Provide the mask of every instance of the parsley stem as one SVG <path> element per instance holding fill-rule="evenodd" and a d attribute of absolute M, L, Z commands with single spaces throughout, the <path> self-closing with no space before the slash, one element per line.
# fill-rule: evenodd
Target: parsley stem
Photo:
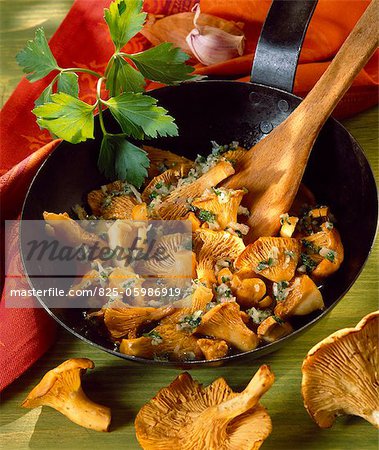
<path fill-rule="evenodd" d="M 97 83 L 96 92 L 98 108 L 99 116 L 99 121 L 101 129 L 104 135 L 108 134 L 107 133 L 104 122 L 103 115 L 102 107 L 103 103 L 101 99 L 101 86 L 104 79 L 103 77 L 100 77 Z"/>
<path fill-rule="evenodd" d="M 66 69 L 61 69 L 61 72 L 76 72 L 87 73 L 96 77 L 97 78 L 101 78 L 101 75 L 96 72 L 89 69 L 83 68 L 64 68 Z"/>

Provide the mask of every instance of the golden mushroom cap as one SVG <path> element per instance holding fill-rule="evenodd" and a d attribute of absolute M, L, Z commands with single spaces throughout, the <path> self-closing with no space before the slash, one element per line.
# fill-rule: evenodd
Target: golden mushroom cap
<path fill-rule="evenodd" d="M 171 152 L 167 150 L 163 150 L 150 146 L 143 145 L 142 147 L 148 154 L 150 162 L 150 165 L 148 169 L 148 175 L 150 179 L 158 175 L 162 172 L 162 167 L 169 169 L 176 169 L 182 165 L 193 165 L 193 161 L 190 160 L 184 157 Z"/>
<path fill-rule="evenodd" d="M 146 307 L 131 307 L 116 299 L 110 306 L 104 308 L 104 322 L 113 339 L 119 339 L 124 337 L 131 338 L 136 338 L 140 328 L 153 322 L 158 321 L 167 316 L 175 311 L 175 309 L 172 305 L 160 308 Z"/>
<path fill-rule="evenodd" d="M 124 183 L 120 180 L 118 180 L 103 186 L 101 189 L 94 190 L 88 193 L 87 197 L 87 201 L 91 209 L 93 214 L 97 216 L 101 216 L 102 214 L 103 203 L 106 197 L 106 193 L 112 191 L 120 191 L 123 187 Z"/>
<path fill-rule="evenodd" d="M 288 281 L 292 279 L 294 275 L 300 255 L 301 246 L 297 239 L 280 237 L 261 237 L 252 244 L 249 244 L 243 252 L 237 259 L 235 265 L 237 269 L 245 268 L 250 268 L 257 273 L 274 282 L 283 281 Z"/>
<path fill-rule="evenodd" d="M 87 197 L 87 201 L 94 215 L 101 216 L 105 219 L 131 219 L 132 208 L 139 203 L 134 195 L 130 195 L 124 190 L 126 183 L 119 180 L 103 186 L 101 189 L 91 191 Z M 108 196 L 112 193 L 116 193 L 116 195 Z"/>
<path fill-rule="evenodd" d="M 220 161 L 192 183 L 183 185 L 173 190 L 164 200 L 161 204 L 158 210 L 158 214 L 164 219 L 174 220 L 184 218 L 188 212 L 188 205 L 187 200 L 190 198 L 195 198 L 200 196 L 205 190 L 217 185 L 219 183 L 234 173 L 233 165 L 226 161 Z"/>
<path fill-rule="evenodd" d="M 122 339 L 120 346 L 120 352 L 128 355 L 133 356 L 151 359 L 152 358 L 167 357 L 171 360 L 179 361 L 184 360 L 202 359 L 203 355 L 197 343 L 197 338 L 193 336 L 192 331 L 180 326 L 180 322 L 183 318 L 191 314 L 190 308 L 178 308 L 175 312 L 162 319 L 159 325 L 149 333 L 134 339 Z"/>
<path fill-rule="evenodd" d="M 239 305 L 235 301 L 218 304 L 214 307 L 203 316 L 199 326 L 195 329 L 195 333 L 222 339 L 241 351 L 249 351 L 255 349 L 259 342 L 258 338 L 254 332 L 247 327 L 242 318 Z"/>
<path fill-rule="evenodd" d="M 245 248 L 245 246 L 242 239 L 225 231 L 215 231 L 204 229 L 194 232 L 194 238 L 197 255 L 197 274 L 199 279 L 209 284 L 216 281 L 214 270 L 215 265 L 217 261 L 226 259 L 233 262 Z"/>
<path fill-rule="evenodd" d="M 142 194 L 141 193 L 142 200 L 148 202 L 150 199 L 150 194 L 156 189 L 156 185 L 161 183 L 167 186 L 175 185 L 181 177 L 186 176 L 188 172 L 192 166 L 192 164 L 182 164 L 178 166 L 178 167 L 166 170 L 159 175 L 155 176 L 145 188 Z"/>
<path fill-rule="evenodd" d="M 43 216 L 50 233 L 60 240 L 74 246 L 79 246 L 86 244 L 90 246 L 97 244 L 101 247 L 106 246 L 106 242 L 96 235 L 83 229 L 78 222 L 70 218 L 70 216 L 66 213 L 60 213 L 58 214 L 44 211 Z"/>
<path fill-rule="evenodd" d="M 217 223 L 222 231 L 223 230 L 230 226 L 230 223 L 236 223 L 237 219 L 238 209 L 242 199 L 245 194 L 245 190 L 237 190 L 222 188 L 218 188 L 211 191 L 207 191 L 200 196 L 192 201 L 192 205 L 199 209 L 209 211 L 215 214 Z"/>
<path fill-rule="evenodd" d="M 174 233 L 160 237 L 154 244 L 150 252 L 150 256 L 146 259 L 142 259 L 138 265 L 138 273 L 152 278 L 153 285 L 156 281 L 155 278 L 164 278 L 167 283 L 176 287 L 183 286 L 189 283 L 195 273 L 196 267 L 196 258 L 193 252 L 187 247 L 192 245 L 191 236 L 183 233 Z"/>
<path fill-rule="evenodd" d="M 306 252 L 317 264 L 316 268 L 312 271 L 312 277 L 319 278 L 326 278 L 339 269 L 344 259 L 344 249 L 340 235 L 336 228 L 328 229 L 324 222 L 321 226 L 322 231 L 313 234 L 302 239 L 303 244 L 306 248 Z"/>
<path fill-rule="evenodd" d="M 135 421 L 136 437 L 144 450 L 249 450 L 258 449 L 270 433 L 272 428 L 270 418 L 265 409 L 258 402 L 262 395 L 270 388 L 274 381 L 274 377 L 267 366 L 262 366 L 242 393 L 234 393 L 224 379 L 220 378 L 216 380 L 210 385 L 204 388 L 187 373 L 181 374 L 167 387 L 160 390 L 155 397 L 140 410 Z"/>
<path fill-rule="evenodd" d="M 308 353 L 303 363 L 302 370 L 302 393 L 305 407 L 312 418 L 321 428 L 327 428 L 332 426 L 337 416 L 345 414 L 360 416 L 375 426 L 379 428 L 379 404 L 378 351 L 379 312 L 377 311 L 364 317 L 355 328 L 347 328 L 336 331 L 313 347 Z"/>

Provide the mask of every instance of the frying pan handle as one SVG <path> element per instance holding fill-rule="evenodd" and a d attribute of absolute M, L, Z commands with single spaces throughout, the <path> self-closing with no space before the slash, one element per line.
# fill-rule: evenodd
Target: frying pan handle
<path fill-rule="evenodd" d="M 255 83 L 275 87 L 284 90 L 288 92 L 292 92 L 298 60 L 305 35 L 318 0 L 273 0 L 272 4 L 265 21 L 257 46 L 251 74 L 251 81 Z"/>

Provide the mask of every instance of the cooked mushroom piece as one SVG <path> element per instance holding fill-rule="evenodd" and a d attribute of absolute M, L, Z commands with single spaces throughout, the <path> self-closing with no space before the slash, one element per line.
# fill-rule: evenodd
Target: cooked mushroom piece
<path fill-rule="evenodd" d="M 259 342 L 258 338 L 254 332 L 247 327 L 241 317 L 239 305 L 235 302 L 226 302 L 215 306 L 211 310 L 204 314 L 199 325 L 194 331 L 195 333 L 213 337 L 224 340 L 239 350 L 244 352 L 252 350 L 256 348 Z"/>
<path fill-rule="evenodd" d="M 120 301 L 116 300 L 106 307 L 104 307 L 104 322 L 113 339 L 119 339 L 124 337 L 131 338 L 136 338 L 137 334 L 141 327 L 148 325 L 154 322 L 158 321 L 174 312 L 175 308 L 172 306 L 162 308 L 144 307 L 131 307 Z"/>
<path fill-rule="evenodd" d="M 280 216 L 280 224 L 281 222 L 280 235 L 282 237 L 286 237 L 291 238 L 295 230 L 297 224 L 299 220 L 299 218 L 294 216 L 289 216 L 289 214 L 284 214 Z"/>
<path fill-rule="evenodd" d="M 302 239 L 303 247 L 305 247 L 305 251 L 317 264 L 316 268 L 312 271 L 312 277 L 319 278 L 324 278 L 329 276 L 333 273 L 338 270 L 342 263 L 344 258 L 344 248 L 338 231 L 334 227 L 328 230 L 329 222 L 324 222 L 321 226 L 322 231 L 319 232 L 306 237 Z"/>
<path fill-rule="evenodd" d="M 227 355 L 229 349 L 226 341 L 217 339 L 211 339 L 203 338 L 197 340 L 198 344 L 206 359 L 207 360 L 211 360 L 221 358 Z"/>
<path fill-rule="evenodd" d="M 238 165 L 247 152 L 247 149 L 239 146 L 235 149 L 231 150 L 229 150 L 221 155 L 227 160 L 230 161 L 237 170 L 238 172 Z"/>
<path fill-rule="evenodd" d="M 57 214 L 44 211 L 43 216 L 46 223 L 47 231 L 58 239 L 73 246 L 82 246 L 83 244 L 92 246 L 97 244 L 100 248 L 106 246 L 106 242 L 96 235 L 97 234 L 90 233 L 83 229 L 78 222 L 70 218 L 70 216 L 66 213 L 61 213 Z"/>
<path fill-rule="evenodd" d="M 195 233 L 194 239 L 201 242 L 201 248 L 197 253 L 198 257 L 197 274 L 198 278 L 209 286 L 216 281 L 214 270 L 217 261 L 226 259 L 233 262 L 244 249 L 245 247 L 242 239 L 227 232 L 223 231 L 202 230 Z"/>
<path fill-rule="evenodd" d="M 244 308 L 250 308 L 257 305 L 266 293 L 266 286 L 263 280 L 256 278 L 247 278 L 239 280 L 237 276 L 233 276 L 233 282 L 231 286 L 233 294 L 237 299 L 237 303 L 241 305 Z"/>
<path fill-rule="evenodd" d="M 224 379 L 220 377 L 205 389 L 187 373 L 181 374 L 167 387 L 160 390 L 155 397 L 140 410 L 135 421 L 136 437 L 144 450 L 175 450 L 179 449 L 210 450 L 222 449 L 227 450 L 246 450 L 259 449 L 272 430 L 271 420 L 265 408 L 258 403 L 263 394 L 271 387 L 274 381 L 274 376 L 267 366 L 261 366 L 244 391 L 240 393 L 233 392 Z"/>
<path fill-rule="evenodd" d="M 131 219 L 134 220 L 139 221 L 143 221 L 148 220 L 148 215 L 147 204 L 144 202 L 137 204 L 133 207 L 131 214 Z"/>
<path fill-rule="evenodd" d="M 245 194 L 245 190 L 237 190 L 222 188 L 212 188 L 214 189 L 205 191 L 200 197 L 196 198 L 192 201 L 192 206 L 204 211 L 209 211 L 215 215 L 215 220 L 221 230 L 223 230 L 230 226 L 231 223 L 237 223 L 237 216 L 239 207 L 242 199 Z"/>
<path fill-rule="evenodd" d="M 148 154 L 150 162 L 150 165 L 148 169 L 148 175 L 150 179 L 160 174 L 165 170 L 170 169 L 176 169 L 182 165 L 193 165 L 193 161 L 181 156 L 166 150 L 159 149 L 151 146 L 141 146 Z"/>
<path fill-rule="evenodd" d="M 131 213 L 134 206 L 139 203 L 136 198 L 132 189 L 128 183 L 126 183 L 119 180 L 101 187 L 101 189 L 92 191 L 87 195 L 87 200 L 93 212 L 96 216 L 100 216 L 104 219 L 131 219 Z"/>
<path fill-rule="evenodd" d="M 103 186 L 99 189 L 91 191 L 87 196 L 87 201 L 92 211 L 95 216 L 101 216 L 102 212 L 103 203 L 106 197 L 108 192 L 114 191 L 118 191 L 122 190 L 124 183 L 119 180 L 111 183 Z"/>
<path fill-rule="evenodd" d="M 147 249 L 147 242 L 146 240 L 148 223 L 145 221 L 135 221 L 116 219 L 108 229 L 107 233 L 108 237 L 109 247 L 116 252 L 115 264 L 122 267 L 125 263 L 125 259 L 128 257 L 129 251 L 142 251 Z M 121 249 L 125 249 L 121 254 L 121 258 L 119 257 L 120 253 L 116 253 Z"/>
<path fill-rule="evenodd" d="M 85 394 L 81 386 L 81 378 L 88 368 L 94 368 L 94 363 L 90 360 L 85 358 L 69 359 L 57 367 L 47 372 L 40 382 L 29 394 L 22 404 L 24 408 L 33 408 L 41 406 L 49 406 L 55 409 L 80 426 L 98 431 L 108 431 L 111 419 L 111 412 L 109 408 L 92 402 Z"/>
<path fill-rule="evenodd" d="M 296 239 L 279 237 L 261 237 L 252 244 L 249 244 L 241 255 L 237 259 L 235 265 L 238 270 L 245 267 L 253 269 L 257 273 L 274 282 L 283 281 L 288 281 L 293 278 L 300 255 L 300 244 Z"/>
<path fill-rule="evenodd" d="M 295 277 L 291 283 L 286 282 L 276 283 L 273 284 L 273 290 L 274 296 L 277 300 L 277 304 L 274 310 L 276 316 L 282 319 L 297 315 L 301 316 L 309 314 L 314 311 L 324 308 L 324 304 L 322 294 L 313 281 L 306 274 L 299 277 Z"/>
<path fill-rule="evenodd" d="M 171 360 L 187 360 L 202 359 L 203 355 L 197 343 L 197 338 L 192 335 L 193 325 L 196 326 L 198 321 L 198 317 L 194 318 L 192 323 L 192 313 L 190 309 L 184 308 L 178 310 L 161 320 L 159 325 L 150 332 L 136 339 L 122 339 L 120 346 L 120 352 L 132 356 L 140 357 L 149 359 L 154 358 L 167 357 Z"/>
<path fill-rule="evenodd" d="M 321 428 L 327 428 L 332 426 L 337 416 L 345 414 L 359 416 L 379 428 L 379 405 L 378 350 L 379 310 L 364 317 L 355 328 L 346 328 L 337 331 L 320 342 L 309 351 L 303 363 L 302 370 L 302 393 L 305 407 L 312 418 Z"/>
<path fill-rule="evenodd" d="M 212 289 L 202 285 L 203 284 L 199 283 L 191 295 L 191 311 L 205 310 L 207 305 L 212 301 L 213 297 L 213 293 Z"/>
<path fill-rule="evenodd" d="M 282 320 L 275 316 L 270 316 L 261 322 L 261 323 L 258 327 L 257 331 L 258 337 L 264 341 L 269 343 L 274 342 L 287 335 L 292 333 L 293 329 L 291 325 L 287 322 L 282 321 Z"/>
<path fill-rule="evenodd" d="M 177 184 L 178 180 L 182 177 L 186 176 L 192 165 L 186 164 L 187 165 L 182 164 L 175 168 L 166 170 L 158 176 L 154 177 L 146 187 L 143 192 L 141 196 L 144 201 L 148 202 L 153 199 L 156 195 L 160 195 L 164 197 L 168 195 L 172 189 L 172 186 Z"/>
<path fill-rule="evenodd" d="M 138 266 L 138 273 L 148 276 L 158 278 L 163 278 L 169 284 L 175 284 L 176 287 L 188 284 L 190 279 L 196 277 L 196 255 L 188 248 L 188 238 L 187 234 L 181 233 L 175 233 L 164 235 L 155 242 L 149 254 L 149 258 L 141 260 Z"/>
<path fill-rule="evenodd" d="M 217 185 L 219 183 L 234 173 L 234 169 L 230 163 L 226 161 L 220 161 L 207 172 L 191 183 L 188 183 L 174 189 L 164 200 L 158 208 L 158 214 L 165 220 L 169 219 L 170 220 L 180 219 L 186 216 L 188 212 L 188 199 L 200 196 L 205 190 Z"/>

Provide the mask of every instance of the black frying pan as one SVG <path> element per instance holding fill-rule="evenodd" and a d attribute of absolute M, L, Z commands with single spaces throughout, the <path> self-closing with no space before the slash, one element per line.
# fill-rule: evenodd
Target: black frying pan
<path fill-rule="evenodd" d="M 176 119 L 180 132 L 180 137 L 159 139 L 146 143 L 182 154 L 193 160 L 198 153 L 209 153 L 211 139 L 221 144 L 237 141 L 246 148 L 250 148 L 286 118 L 302 101 L 291 93 L 298 59 L 305 32 L 317 2 L 307 0 L 285 1 L 275 0 L 268 14 L 258 45 L 252 71 L 252 83 L 210 80 L 184 84 L 177 87 L 169 87 L 150 92 Z M 345 248 L 345 260 L 338 272 L 327 280 L 321 291 L 327 308 L 296 320 L 294 333 L 273 343 L 249 352 L 226 357 L 219 360 L 219 364 L 241 357 L 256 358 L 275 350 L 310 327 L 328 313 L 346 293 L 359 275 L 368 256 L 375 236 L 378 215 L 376 186 L 370 167 L 359 145 L 342 125 L 331 117 L 323 128 L 313 150 L 303 181 L 313 192 L 319 202 L 330 206 L 338 221 L 337 225 Z M 64 143 L 59 145 L 42 166 L 31 184 L 23 208 L 22 219 L 42 219 L 43 211 L 60 212 L 69 211 L 75 203 L 84 203 L 86 194 L 106 182 L 97 169 L 97 161 L 101 138 L 97 122 L 94 140 L 75 145 Z M 57 321 L 76 336 L 110 353 L 128 360 L 161 365 L 172 365 L 177 363 L 155 361 L 123 355 L 115 351 L 112 343 L 87 325 L 79 309 L 50 310 L 46 305 L 47 299 L 40 297 L 39 301 Z M 214 364 L 207 361 L 193 361 L 180 365 L 188 368 Z M 39 290 L 48 287 L 42 279 L 30 279 L 32 286 Z M 22 254 L 25 249 L 24 231 L 21 223 L 21 238 Z M 106 114 L 108 128 L 115 126 L 110 116 Z M 46 273 L 45 267 L 40 267 L 40 275 Z M 28 274 L 28 262 L 24 261 L 25 267 Z"/>

